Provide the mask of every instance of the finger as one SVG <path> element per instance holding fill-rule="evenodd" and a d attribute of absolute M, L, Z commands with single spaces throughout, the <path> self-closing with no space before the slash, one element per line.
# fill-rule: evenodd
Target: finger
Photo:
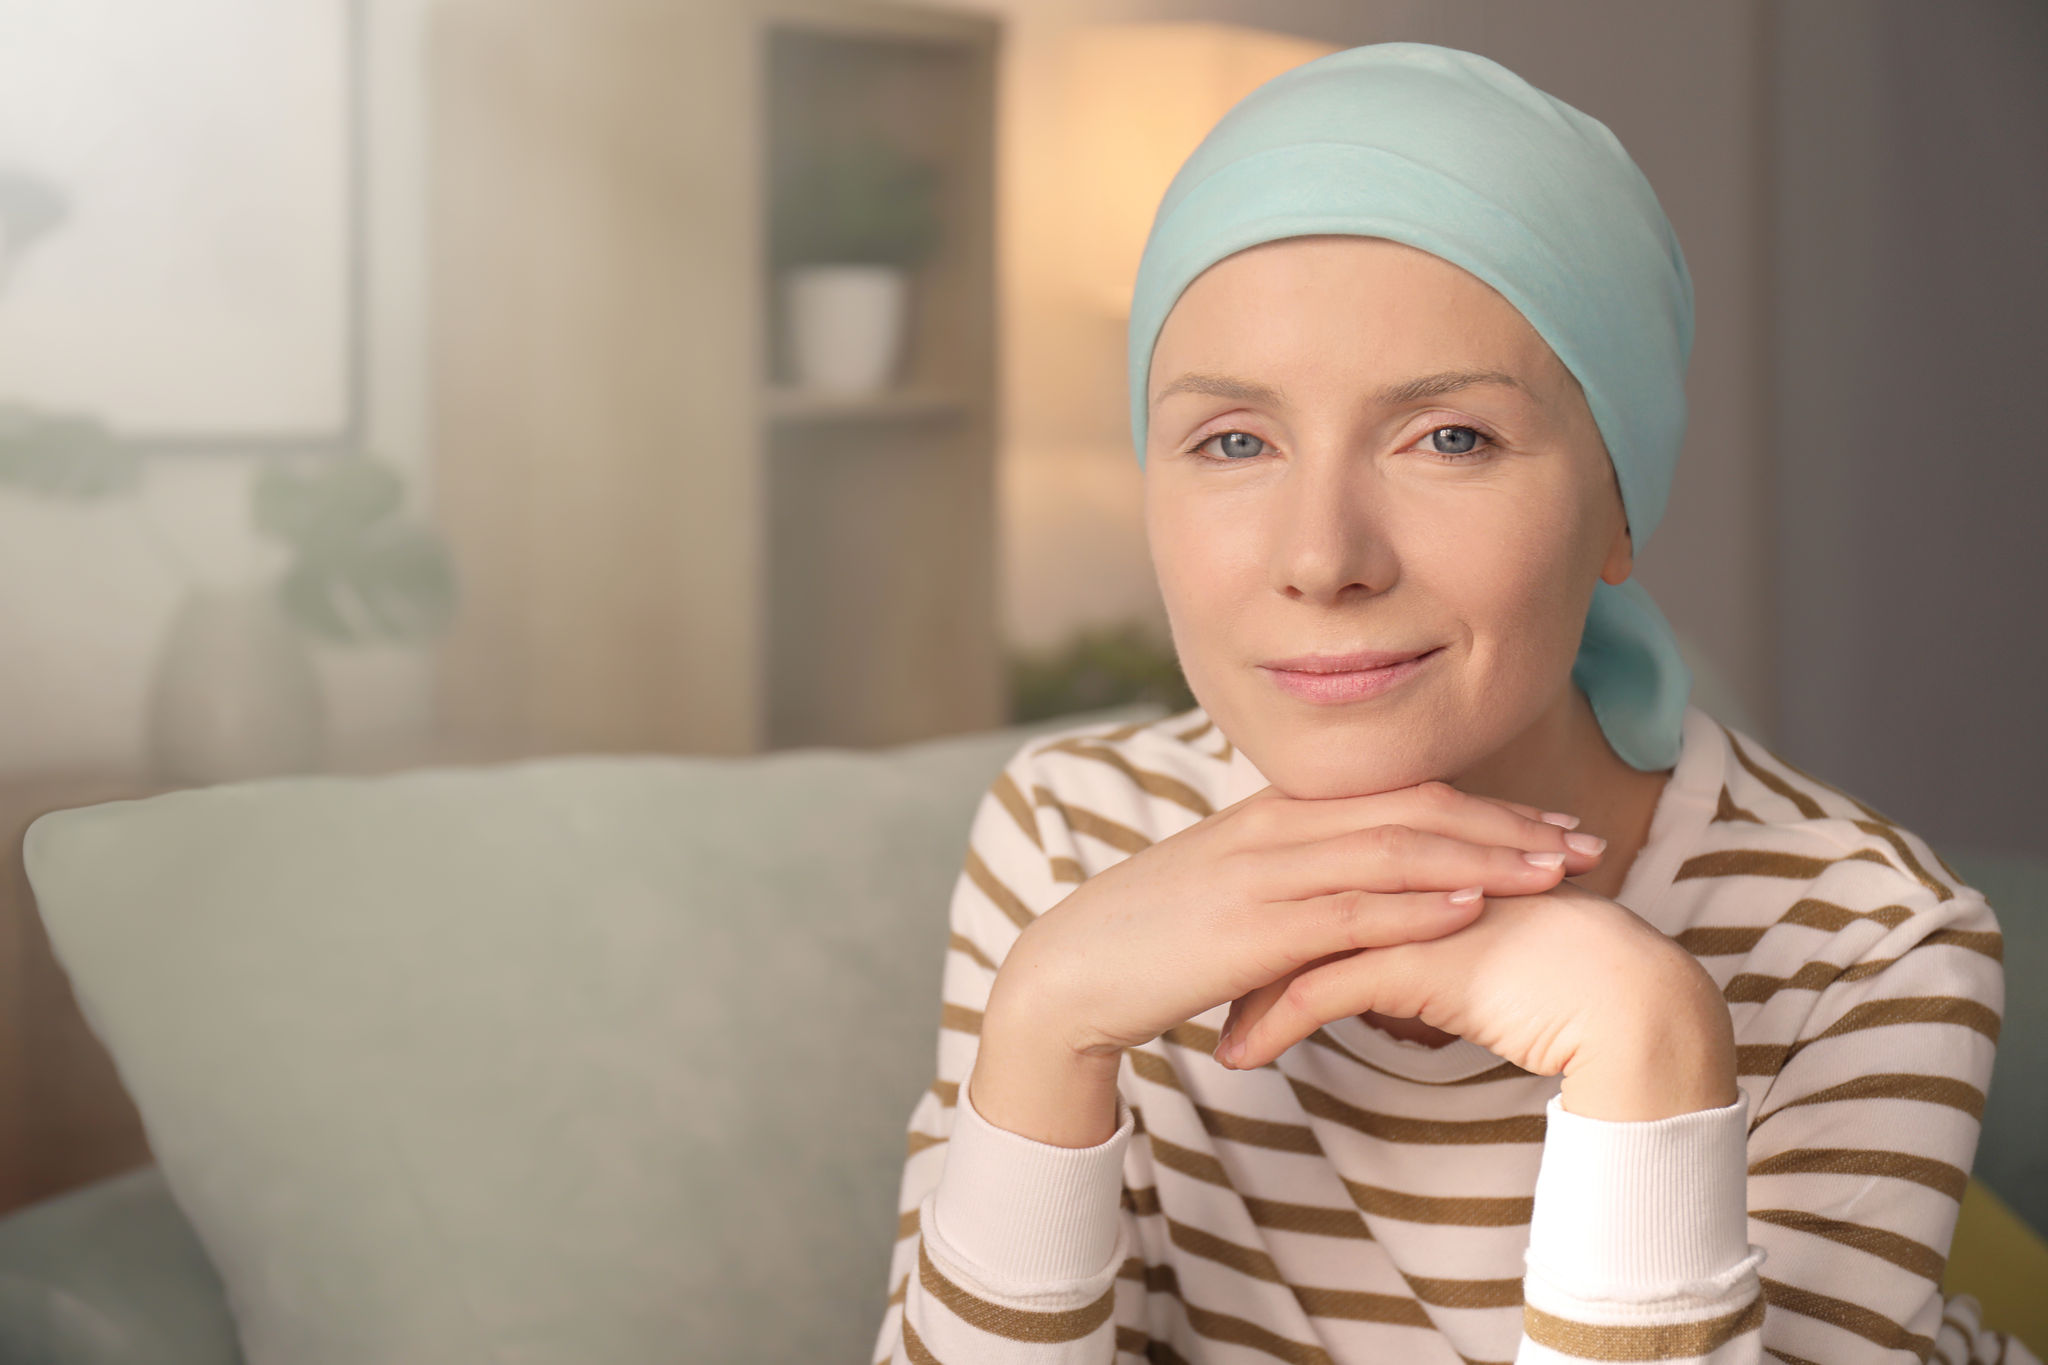
<path fill-rule="evenodd" d="M 1249 991 L 1232 1002 L 1220 1033 L 1216 1057 L 1222 1060 L 1235 1040 L 1241 1038 L 1249 1021 L 1262 1017 L 1299 976 L 1355 954 L 1341 951 L 1322 955 L 1285 974 L 1273 981 Z"/>
<path fill-rule="evenodd" d="M 1354 890 L 1381 893 L 1453 890 L 1477 885 L 1491 896 L 1525 895 L 1552 889 L 1570 870 L 1568 856 L 1558 851 L 1528 851 L 1515 847 L 1481 843 L 1402 825 L 1376 825 L 1296 847 L 1285 847 L 1252 855 L 1248 868 L 1266 903 L 1304 900 L 1316 896 Z"/>
<path fill-rule="evenodd" d="M 1396 822 L 1478 842 L 1495 843 L 1536 852 L 1564 852 L 1568 876 L 1588 870 L 1599 863 L 1606 841 L 1574 831 L 1578 817 L 1540 811 L 1533 807 L 1464 792 L 1440 783 L 1426 783 L 1407 790 L 1403 799 L 1404 815 Z"/>
<path fill-rule="evenodd" d="M 1492 802 L 1526 818 L 1550 824 L 1566 830 L 1576 829 L 1581 822 L 1580 816 L 1564 812 L 1547 811 L 1534 805 L 1476 793 L 1466 793 L 1482 800 Z"/>
<path fill-rule="evenodd" d="M 1390 952 L 1358 952 L 1322 961 L 1234 1002 L 1216 1053 L 1219 1061 L 1237 1070 L 1262 1067 L 1333 1019 L 1375 1011 L 1399 1018 L 1418 1017 L 1426 1008 L 1421 982 L 1414 976 L 1409 956 Z"/>
<path fill-rule="evenodd" d="M 1486 908 L 1483 888 L 1476 885 L 1451 891 L 1380 893 L 1350 889 L 1317 895 L 1271 906 L 1260 917 L 1261 928 L 1285 940 L 1285 949 L 1268 959 L 1300 964 L 1294 970 L 1355 951 L 1440 938 L 1470 924 Z"/>
<path fill-rule="evenodd" d="M 1564 812 L 1547 811 L 1538 806 L 1488 794 L 1465 792 L 1452 788 L 1475 800 L 1491 803 L 1528 819 L 1552 824 L 1567 830 L 1576 828 L 1581 822 L 1579 815 Z M 1287 796 L 1269 785 L 1242 799 L 1226 810 L 1255 802 L 1299 800 Z M 1316 798 L 1316 803 L 1326 805 L 1336 801 L 1370 801 L 1393 793 L 1389 792 L 1338 798 Z"/>
<path fill-rule="evenodd" d="M 1275 793 L 1247 802 L 1237 817 L 1237 825 L 1254 844 L 1279 845 L 1310 842 L 1377 825 L 1393 824 L 1530 851 L 1566 853 L 1567 876 L 1588 870 L 1599 862 L 1605 842 L 1569 830 L 1578 818 L 1561 814 L 1550 820 L 1536 807 L 1463 792 L 1443 782 L 1429 782 L 1367 796 L 1298 801 Z"/>
<path fill-rule="evenodd" d="M 1227 1066 L 1233 1065 L 1233 1059 L 1242 1055 L 1237 1049 L 1251 1021 L 1263 1017 L 1297 977 L 1316 966 L 1334 960 L 1334 956 L 1319 960 L 1245 994 L 1231 1003 L 1213 1055 L 1218 1062 Z"/>

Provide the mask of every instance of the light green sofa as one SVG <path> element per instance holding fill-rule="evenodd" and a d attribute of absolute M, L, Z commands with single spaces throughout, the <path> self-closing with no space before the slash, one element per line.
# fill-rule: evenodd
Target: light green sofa
<path fill-rule="evenodd" d="M 368 778 L 309 777 L 230 785 L 47 815 L 30 829 L 23 853 L 57 953 L 143 1115 L 159 1162 L 0 1219 L 0 1361 L 76 1365 L 371 1361 L 512 1365 L 657 1361 L 867 1362 L 881 1312 L 906 1117 L 931 1075 L 947 901 L 978 795 L 1028 732 L 1007 731 L 872 753 L 809 751 L 742 760 L 586 756 Z M 2023 1218 L 2048 1227 L 2048 997 L 2027 990 L 2012 999 L 1977 1170 Z M 2002 912 L 2013 979 L 2032 982 L 2048 970 L 2048 866 L 1949 854 Z"/>

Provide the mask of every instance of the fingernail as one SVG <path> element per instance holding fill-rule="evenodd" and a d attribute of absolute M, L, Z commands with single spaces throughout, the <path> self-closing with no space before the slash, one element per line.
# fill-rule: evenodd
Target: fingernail
<path fill-rule="evenodd" d="M 1453 905 L 1469 905 L 1479 900 L 1483 893 L 1483 886 L 1475 886 L 1450 892 L 1447 898 Z"/>
<path fill-rule="evenodd" d="M 1569 833 L 1564 836 L 1564 840 L 1570 848 L 1578 852 L 1588 854 L 1597 854 L 1606 847 L 1607 841 L 1599 836 L 1582 833 Z"/>
<path fill-rule="evenodd" d="M 1543 822 L 1552 824 L 1567 829 L 1575 829 L 1580 822 L 1580 817 L 1561 812 L 1544 812 L 1540 818 Z"/>
<path fill-rule="evenodd" d="M 1558 852 L 1525 852 L 1523 856 L 1527 862 L 1534 866 L 1548 870 L 1553 870 L 1561 867 L 1565 860 L 1565 854 Z"/>

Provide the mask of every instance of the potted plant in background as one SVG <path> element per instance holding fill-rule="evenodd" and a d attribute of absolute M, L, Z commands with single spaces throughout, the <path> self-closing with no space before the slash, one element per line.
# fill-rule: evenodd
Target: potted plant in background
<path fill-rule="evenodd" d="M 207 783 L 314 770 L 325 765 L 327 713 L 307 644 L 309 638 L 339 644 L 425 641 L 446 627 L 455 607 L 454 575 L 446 549 L 433 529 L 400 516 L 404 483 L 392 467 L 366 454 L 275 458 L 257 471 L 251 487 L 254 530 L 290 552 L 279 574 L 242 583 L 206 582 L 193 576 L 137 500 L 145 525 L 186 588 L 159 647 L 146 702 L 146 739 L 151 775 L 172 782 Z M 134 493 L 142 480 L 144 463 L 92 416 L 0 405 L 0 486 L 73 499 L 107 499 Z"/>
<path fill-rule="evenodd" d="M 1158 704 L 1172 715 L 1197 705 L 1182 673 L 1171 639 L 1140 621 L 1084 627 L 1052 649 L 1013 652 L 1009 664 L 1011 699 L 1010 724 L 1029 724 L 1056 717 L 1136 703 Z"/>
<path fill-rule="evenodd" d="M 869 137 L 828 145 L 785 163 L 774 187 L 771 254 L 780 274 L 789 362 L 794 381 L 803 389 L 839 394 L 869 394 L 891 386 L 900 366 L 909 308 L 910 270 L 927 258 L 937 239 L 936 172 L 881 138 Z"/>

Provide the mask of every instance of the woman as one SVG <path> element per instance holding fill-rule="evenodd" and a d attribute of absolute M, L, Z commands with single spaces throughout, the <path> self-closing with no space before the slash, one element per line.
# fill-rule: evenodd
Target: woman
<path fill-rule="evenodd" d="M 1182 168 L 1157 215 L 1133 300 L 1130 381 L 1151 548 L 1182 664 L 1202 710 L 1151 725 L 1090 728 L 1026 746 L 984 799 L 953 905 L 937 1082 L 912 1114 L 889 1308 L 876 1356 L 901 1361 L 1873 1360 L 2027 1358 L 1938 1291 L 1991 1066 L 2003 995 L 1994 915 L 1920 839 L 1688 705 L 1689 677 L 1631 563 L 1658 520 L 1683 432 L 1691 280 L 1652 191 L 1606 128 L 1472 53 L 1387 43 L 1330 55 L 1270 82 L 1233 110 Z"/>

